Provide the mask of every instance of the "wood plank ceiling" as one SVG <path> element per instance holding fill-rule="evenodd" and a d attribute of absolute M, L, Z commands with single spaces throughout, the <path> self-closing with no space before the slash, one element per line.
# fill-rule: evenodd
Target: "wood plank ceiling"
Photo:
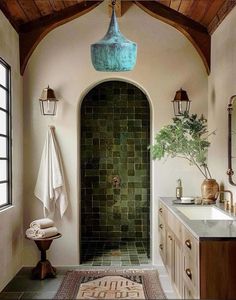
<path fill-rule="evenodd" d="M 202 58 L 208 73 L 210 69 L 210 36 L 226 16 L 236 4 L 236 0 L 162 0 L 142 1 L 116 0 L 119 4 L 119 8 L 127 6 L 127 3 L 134 3 L 152 16 L 173 26 L 183 33 L 190 40 L 197 50 Z M 0 8 L 15 29 L 19 33 L 20 47 L 20 58 L 21 74 L 23 74 L 25 67 L 30 56 L 42 38 L 50 31 L 58 26 L 82 15 L 88 12 L 104 1 L 102 0 L 45 0 L 0 0 Z M 103 0 L 108 2 L 109 0 Z"/>

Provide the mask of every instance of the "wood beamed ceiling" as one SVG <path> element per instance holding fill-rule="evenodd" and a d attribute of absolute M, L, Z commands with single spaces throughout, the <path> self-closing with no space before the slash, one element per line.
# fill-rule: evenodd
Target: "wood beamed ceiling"
<path fill-rule="evenodd" d="M 142 1 L 116 0 L 117 16 L 120 16 L 134 3 L 143 10 L 153 17 L 158 19 L 174 27 L 185 35 L 192 43 L 200 55 L 206 68 L 208 75 L 210 71 L 211 35 L 230 11 L 231 11 L 236 4 L 236 0 L 162 0 Z M 20 49 L 20 62 L 21 74 L 23 75 L 25 68 L 30 57 L 34 50 L 45 35 L 53 29 L 88 12 L 104 1 L 110 5 L 111 0 L 22 0 L 0 0 L 0 8 L 15 29 L 19 33 Z"/>

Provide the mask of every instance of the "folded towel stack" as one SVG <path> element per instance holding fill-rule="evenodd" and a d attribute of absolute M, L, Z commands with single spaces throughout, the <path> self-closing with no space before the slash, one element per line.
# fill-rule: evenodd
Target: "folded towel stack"
<path fill-rule="evenodd" d="M 33 228 L 37 230 L 38 229 L 42 229 L 52 227 L 54 226 L 54 221 L 48 218 L 44 218 L 42 219 L 34 220 L 34 221 L 30 223 L 30 228 Z"/>
<path fill-rule="evenodd" d="M 53 220 L 52 220 L 48 218 L 42 218 L 44 219 L 39 219 L 32 222 L 31 222 L 30 226 L 31 227 L 26 230 L 26 236 L 29 238 L 37 239 L 42 238 L 48 238 L 57 235 L 58 231 L 54 224 Z"/>

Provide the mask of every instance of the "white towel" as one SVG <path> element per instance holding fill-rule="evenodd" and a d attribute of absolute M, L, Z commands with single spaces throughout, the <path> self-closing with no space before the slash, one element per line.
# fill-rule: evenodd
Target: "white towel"
<path fill-rule="evenodd" d="M 34 228 L 35 229 L 42 229 L 50 227 L 53 227 L 54 225 L 54 221 L 48 218 L 42 218 L 44 219 L 40 219 L 34 220 L 34 221 L 30 223 L 30 227 Z"/>
<path fill-rule="evenodd" d="M 61 219 L 64 214 L 66 210 L 68 205 L 67 194 L 65 185 L 63 168 L 60 154 L 58 145 L 56 141 L 54 132 L 52 126 L 48 130 L 46 139 L 42 155 L 39 171 L 34 193 L 37 198 L 43 202 L 44 210 L 44 216 L 52 215 L 53 217 L 55 211 L 55 207 L 58 207 L 60 211 Z"/>
<path fill-rule="evenodd" d="M 41 229 L 28 228 L 26 231 L 26 236 L 29 238 L 39 239 L 40 238 L 48 238 L 57 235 L 58 231 L 56 227 L 51 227 L 47 228 Z"/>
<path fill-rule="evenodd" d="M 28 228 L 26 231 L 26 236 L 30 238 L 35 238 L 36 236 L 37 230 L 33 228 Z"/>
<path fill-rule="evenodd" d="M 36 234 L 36 237 L 39 238 L 46 238 L 51 237 L 57 235 L 58 231 L 56 227 L 48 227 L 50 228 L 40 229 L 38 230 Z"/>

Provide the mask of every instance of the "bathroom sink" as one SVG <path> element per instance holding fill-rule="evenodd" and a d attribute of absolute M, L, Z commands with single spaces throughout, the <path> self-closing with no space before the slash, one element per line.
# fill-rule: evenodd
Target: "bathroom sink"
<path fill-rule="evenodd" d="M 192 207 L 175 207 L 188 218 L 191 220 L 231 220 L 235 219 L 231 217 L 230 216 L 223 212 L 219 209 L 215 207 L 210 206 L 204 207 L 206 206 L 197 206 Z"/>

